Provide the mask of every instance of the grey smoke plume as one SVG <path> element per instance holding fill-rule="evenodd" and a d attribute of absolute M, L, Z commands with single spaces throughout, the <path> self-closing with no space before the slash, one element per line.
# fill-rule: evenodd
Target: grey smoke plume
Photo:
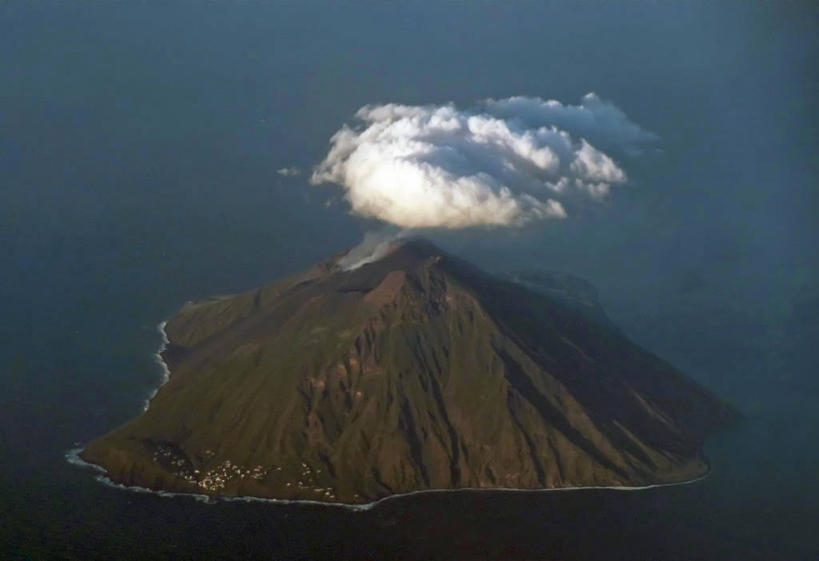
<path fill-rule="evenodd" d="M 629 120 L 619 108 L 588 93 L 579 106 L 565 105 L 557 101 L 517 96 L 501 100 L 486 100 L 469 109 L 460 109 L 451 104 L 418 106 L 391 104 L 366 106 L 357 111 L 358 127 L 344 126 L 332 137 L 330 151 L 311 176 L 311 183 L 334 182 L 343 188 L 355 214 L 373 217 L 403 228 L 443 227 L 458 228 L 481 225 L 516 226 L 533 220 L 567 217 L 566 203 L 579 197 L 601 200 L 609 194 L 612 186 L 627 182 L 627 173 L 597 145 L 635 155 L 657 138 Z"/>
<path fill-rule="evenodd" d="M 393 229 L 389 228 L 381 231 L 372 231 L 365 233 L 364 238 L 361 243 L 354 247 L 336 262 L 343 270 L 348 271 L 356 269 L 369 263 L 377 261 L 389 253 L 393 243 L 411 234 L 406 230 L 396 231 Z"/>

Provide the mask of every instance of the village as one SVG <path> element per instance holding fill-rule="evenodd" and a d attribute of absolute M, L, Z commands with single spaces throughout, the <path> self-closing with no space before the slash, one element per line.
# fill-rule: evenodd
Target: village
<path fill-rule="evenodd" d="M 224 460 L 211 469 L 205 470 L 196 469 L 189 460 L 171 446 L 160 444 L 155 449 L 153 459 L 175 475 L 209 493 L 219 493 L 232 483 L 248 479 L 259 481 L 267 480 L 268 484 L 278 482 L 287 496 L 332 500 L 337 497 L 332 487 L 319 486 L 316 477 L 322 473 L 321 469 L 314 469 L 302 461 L 298 469 L 300 475 L 291 482 L 281 466 L 265 467 L 261 465 L 250 467 L 242 466 L 230 460 Z M 208 448 L 203 455 L 207 458 L 211 458 L 216 454 Z M 299 493 L 291 493 L 297 489 Z"/>

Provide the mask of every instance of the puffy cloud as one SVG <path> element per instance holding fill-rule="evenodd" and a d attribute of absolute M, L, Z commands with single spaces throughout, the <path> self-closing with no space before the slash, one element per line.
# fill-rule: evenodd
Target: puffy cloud
<path fill-rule="evenodd" d="M 576 106 L 566 105 L 554 100 L 517 96 L 499 100 L 486 100 L 483 105 L 489 114 L 502 119 L 516 120 L 531 126 L 537 126 L 548 123 L 560 129 L 567 130 L 578 136 L 583 137 L 604 148 L 620 148 L 631 154 L 637 154 L 660 139 L 655 134 L 645 130 L 630 120 L 624 112 L 612 103 L 601 99 L 594 93 L 588 93 L 581 99 L 581 104 Z"/>
<path fill-rule="evenodd" d="M 458 109 L 453 104 L 418 106 L 392 104 L 365 106 L 355 114 L 360 123 L 356 127 L 344 126 L 332 137 L 330 150 L 311 176 L 312 183 L 333 182 L 343 187 L 353 211 L 363 216 L 374 217 L 403 228 L 441 227 L 456 228 L 480 225 L 519 225 L 532 220 L 567 217 L 566 204 L 580 196 L 597 200 L 607 197 L 612 185 L 626 183 L 627 175 L 614 159 L 591 143 L 596 142 L 631 155 L 657 139 L 629 120 L 621 110 L 589 93 L 578 107 L 526 96 L 485 101 L 470 109 Z"/>

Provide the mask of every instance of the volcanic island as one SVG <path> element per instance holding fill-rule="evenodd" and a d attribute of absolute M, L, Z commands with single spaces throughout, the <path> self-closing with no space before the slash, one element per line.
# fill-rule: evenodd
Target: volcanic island
<path fill-rule="evenodd" d="M 85 445 L 79 457 L 104 469 L 113 483 L 179 493 L 359 504 L 413 491 L 469 489 L 551 489 L 592 486 L 635 487 L 691 481 L 709 470 L 702 448 L 705 437 L 739 417 L 733 408 L 653 354 L 630 341 L 607 318 L 589 285 L 570 275 L 531 273 L 508 279 L 491 275 L 421 239 L 393 241 L 382 258 L 348 270 L 342 253 L 302 273 L 249 292 L 188 303 L 164 325 L 168 343 L 161 355 L 171 373 L 141 416 Z"/>

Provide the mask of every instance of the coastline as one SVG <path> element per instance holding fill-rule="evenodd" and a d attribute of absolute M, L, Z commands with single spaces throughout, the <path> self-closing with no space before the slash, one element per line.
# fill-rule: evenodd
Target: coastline
<path fill-rule="evenodd" d="M 163 320 L 158 324 L 156 328 L 161 337 L 161 342 L 160 346 L 153 356 L 155 361 L 160 367 L 162 371 L 162 377 L 160 383 L 156 388 L 152 390 L 147 398 L 143 407 L 143 412 L 148 411 L 151 402 L 161 388 L 163 386 L 169 381 L 171 373 L 161 354 L 166 350 L 169 340 L 164 328 L 167 324 L 167 320 Z"/>
<path fill-rule="evenodd" d="M 248 496 L 207 495 L 194 493 L 165 491 L 136 486 L 130 486 L 115 482 L 107 476 L 108 471 L 103 467 L 84 460 L 79 456 L 84 447 L 75 447 L 66 452 L 65 459 L 70 464 L 84 468 L 92 468 L 100 473 L 94 478 L 104 485 L 120 490 L 139 493 L 153 494 L 164 498 L 189 497 L 206 504 L 214 504 L 218 502 L 260 502 L 285 505 L 294 504 L 318 505 L 360 511 L 370 510 L 384 502 L 414 495 L 427 494 L 470 492 L 537 493 L 606 490 L 624 492 L 636 492 L 659 488 L 686 485 L 699 482 L 707 478 L 711 472 L 711 466 L 707 463 L 707 471 L 702 475 L 693 479 L 676 482 L 651 484 L 643 486 L 574 486 L 555 488 L 532 489 L 520 488 L 471 488 L 467 487 L 454 489 L 428 489 L 392 494 L 370 502 L 357 504 L 301 499 L 282 499 Z"/>
<path fill-rule="evenodd" d="M 300 504 L 319 505 L 359 511 L 369 510 L 386 501 L 421 494 L 469 492 L 499 492 L 534 493 L 593 490 L 608 490 L 625 492 L 632 491 L 643 491 L 657 488 L 692 484 L 706 479 L 711 474 L 711 464 L 703 457 L 706 467 L 705 473 L 695 478 L 676 482 L 651 484 L 642 486 L 573 486 L 554 488 L 533 489 L 517 488 L 483 488 L 425 489 L 389 495 L 367 503 L 346 503 L 300 499 L 282 499 L 248 496 L 230 496 L 166 491 L 117 483 L 108 477 L 108 470 L 101 466 L 84 460 L 79 456 L 85 446 L 77 446 L 66 451 L 64 457 L 69 464 L 83 468 L 90 468 L 99 472 L 95 479 L 104 485 L 126 491 L 153 494 L 164 498 L 187 497 L 208 504 L 213 504 L 219 501 L 234 502 L 263 502 L 277 504 Z M 156 326 L 161 338 L 160 348 L 152 355 L 162 371 L 160 384 L 149 393 L 142 411 L 147 411 L 151 401 L 162 387 L 169 381 L 171 372 L 162 356 L 169 342 L 165 329 L 168 320 L 163 320 Z"/>

